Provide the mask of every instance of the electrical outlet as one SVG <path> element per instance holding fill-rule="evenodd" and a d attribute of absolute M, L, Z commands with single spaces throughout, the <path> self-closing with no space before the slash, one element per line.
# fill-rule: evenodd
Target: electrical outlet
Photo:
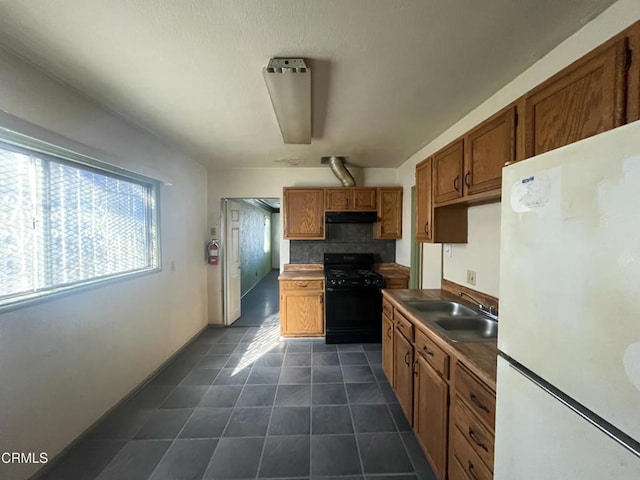
<path fill-rule="evenodd" d="M 444 252 L 447 257 L 451 258 L 452 256 L 452 248 L 450 244 L 445 244 L 444 247 Z"/>
<path fill-rule="evenodd" d="M 475 286 L 476 284 L 476 272 L 471 270 L 467 270 L 467 283 L 470 285 Z"/>
<path fill-rule="evenodd" d="M 211 227 L 210 230 L 210 235 L 213 237 L 217 236 L 216 235 L 216 227 Z"/>

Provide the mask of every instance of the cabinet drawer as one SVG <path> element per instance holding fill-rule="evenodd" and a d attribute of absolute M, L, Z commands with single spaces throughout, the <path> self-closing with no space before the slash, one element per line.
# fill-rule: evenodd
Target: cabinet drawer
<path fill-rule="evenodd" d="M 416 351 L 421 353 L 429 365 L 444 378 L 447 379 L 449 372 L 449 355 L 444 351 L 428 337 L 420 331 L 416 329 L 415 340 Z"/>
<path fill-rule="evenodd" d="M 456 396 L 453 417 L 456 426 L 479 457 L 482 459 L 489 470 L 493 471 L 494 451 L 494 437 L 492 433 L 481 424 L 459 398 Z"/>
<path fill-rule="evenodd" d="M 483 463 L 475 452 L 467 442 L 461 432 L 456 428 L 454 428 L 453 448 L 452 457 L 455 462 L 457 460 L 469 479 L 476 480 L 492 480 L 494 475 L 485 467 Z"/>
<path fill-rule="evenodd" d="M 409 341 L 413 342 L 414 339 L 413 324 L 401 314 L 398 310 L 394 310 L 394 316 L 393 316 L 396 327 Z"/>
<path fill-rule="evenodd" d="M 495 394 L 489 390 L 477 379 L 471 374 L 458 364 L 456 369 L 455 388 L 460 398 L 463 399 L 474 415 L 481 419 L 493 432 L 495 423 Z"/>
<path fill-rule="evenodd" d="M 385 281 L 385 288 L 390 289 L 406 289 L 408 286 L 408 279 L 404 278 L 386 278 Z"/>
<path fill-rule="evenodd" d="M 385 299 L 383 299 L 383 313 L 386 314 L 389 319 L 393 319 L 393 307 L 390 302 L 389 302 Z"/>
<path fill-rule="evenodd" d="M 465 470 L 460 464 L 459 460 L 453 456 L 452 456 L 449 462 L 449 467 L 448 476 L 449 480 L 471 480 Z"/>
<path fill-rule="evenodd" d="M 296 290 L 300 289 L 311 290 L 323 290 L 323 280 L 287 280 L 285 281 L 281 281 L 280 284 L 282 290 Z"/>

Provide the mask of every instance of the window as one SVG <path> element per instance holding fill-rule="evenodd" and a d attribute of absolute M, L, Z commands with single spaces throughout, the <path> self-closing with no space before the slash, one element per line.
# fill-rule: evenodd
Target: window
<path fill-rule="evenodd" d="M 136 273 L 154 270 L 159 267 L 157 213 L 157 182 L 116 168 L 102 165 L 78 155 L 67 154 L 63 157 L 10 143 L 0 142 L 0 307 Z"/>

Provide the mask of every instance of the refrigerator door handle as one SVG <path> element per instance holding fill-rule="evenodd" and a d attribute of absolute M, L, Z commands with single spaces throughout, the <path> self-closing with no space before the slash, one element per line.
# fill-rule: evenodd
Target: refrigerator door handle
<path fill-rule="evenodd" d="M 640 459 L 640 443 L 582 405 L 561 391 L 551 384 L 523 366 L 504 353 L 499 352 L 499 355 L 509 362 L 509 366 L 564 405 L 633 454 Z"/>

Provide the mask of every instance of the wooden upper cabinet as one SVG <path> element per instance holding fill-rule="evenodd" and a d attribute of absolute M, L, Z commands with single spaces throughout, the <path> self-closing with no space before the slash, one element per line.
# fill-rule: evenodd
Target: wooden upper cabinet
<path fill-rule="evenodd" d="M 429 242 L 433 241 L 433 230 L 432 181 L 432 158 L 428 158 L 420 163 L 416 167 L 416 240 L 420 242 Z"/>
<path fill-rule="evenodd" d="M 340 188 L 325 188 L 325 210 L 330 211 L 376 211 L 376 199 L 377 195 L 376 188 L 360 187 L 344 187 Z"/>
<path fill-rule="evenodd" d="M 464 196 L 495 190 L 499 192 L 501 188 L 502 169 L 506 164 L 515 162 L 516 140 L 516 107 L 512 106 L 492 117 L 478 126 L 465 136 L 464 161 Z"/>
<path fill-rule="evenodd" d="M 283 237 L 287 239 L 325 239 L 324 220 L 324 188 L 315 189 L 309 188 L 291 188 L 285 187 L 283 190 L 283 208 L 284 212 L 283 221 Z"/>
<path fill-rule="evenodd" d="M 378 220 L 375 225 L 374 238 L 379 239 L 398 239 L 402 237 L 402 207 L 403 187 L 381 187 L 377 189 L 378 216 Z"/>
<path fill-rule="evenodd" d="M 334 211 L 351 210 L 351 201 L 352 193 L 349 188 L 327 188 L 325 191 L 325 210 Z"/>
<path fill-rule="evenodd" d="M 463 193 L 463 154 L 464 150 L 462 138 L 436 153 L 433 157 L 433 175 L 434 203 L 439 203 L 444 202 L 462 197 Z"/>
<path fill-rule="evenodd" d="M 356 210 L 371 211 L 375 211 L 377 207 L 376 203 L 377 195 L 377 188 L 361 188 L 357 187 L 353 189 L 353 209 Z"/>
<path fill-rule="evenodd" d="M 524 143 L 525 157 L 531 157 L 622 125 L 626 120 L 626 83 L 628 60 L 627 38 L 622 38 L 606 47 L 600 48 L 582 58 L 525 95 Z"/>

